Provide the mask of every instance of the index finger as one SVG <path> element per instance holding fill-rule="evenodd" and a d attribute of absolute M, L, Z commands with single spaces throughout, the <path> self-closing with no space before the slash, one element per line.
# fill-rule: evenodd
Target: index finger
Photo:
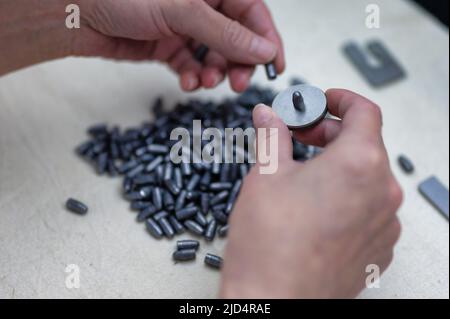
<path fill-rule="evenodd" d="M 276 44 L 278 49 L 275 61 L 276 68 L 278 73 L 282 73 L 285 68 L 285 58 L 282 40 L 278 32 L 270 12 L 264 1 L 258 0 L 208 0 L 208 2 L 212 2 L 227 16 L 238 21 L 251 30 Z"/>

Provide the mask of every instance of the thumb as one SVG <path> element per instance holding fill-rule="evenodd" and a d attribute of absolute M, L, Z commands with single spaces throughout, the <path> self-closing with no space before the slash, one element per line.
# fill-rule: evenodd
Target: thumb
<path fill-rule="evenodd" d="M 287 127 L 271 108 L 263 104 L 258 104 L 253 111 L 253 118 L 257 139 L 257 165 L 266 165 L 271 161 L 270 165 L 274 164 L 292 162 L 293 148 L 292 137 Z"/>
<path fill-rule="evenodd" d="M 164 9 L 167 23 L 174 32 L 194 38 L 197 41 L 205 44 L 231 61 L 238 63 L 251 65 L 268 63 L 274 59 L 277 53 L 277 46 L 272 42 L 242 26 L 239 22 L 230 19 L 214 9 L 203 1 L 184 0 L 175 2 L 167 1 Z"/>

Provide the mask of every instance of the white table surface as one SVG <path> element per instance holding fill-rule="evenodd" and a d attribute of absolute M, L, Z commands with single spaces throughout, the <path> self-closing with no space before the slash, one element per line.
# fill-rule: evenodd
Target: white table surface
<path fill-rule="evenodd" d="M 162 66 L 151 64 L 115 63 L 98 59 L 79 59 L 69 58 L 20 71 L 0 79 L 0 298 L 89 298 L 123 297 L 142 298 L 207 298 L 216 297 L 220 273 L 205 268 L 201 260 L 189 265 L 173 265 L 171 258 L 174 242 L 153 240 L 144 230 L 144 225 L 137 224 L 125 201 L 119 197 L 120 180 L 96 176 L 90 167 L 74 155 L 73 147 L 85 139 L 85 127 L 98 122 L 134 126 L 149 118 L 148 106 L 156 95 L 164 95 L 169 104 L 192 96 L 179 91 L 175 77 Z M 273 84 L 278 89 L 285 88 L 290 77 L 297 74 L 320 88 L 343 87 L 362 93 L 381 105 L 384 115 L 384 134 L 396 174 L 404 189 L 406 198 L 400 213 L 403 231 L 393 264 L 382 278 L 380 288 L 363 291 L 361 298 L 449 298 L 449 224 L 416 191 L 418 183 L 432 174 L 449 186 L 449 32 L 422 10 L 406 1 L 377 0 L 381 10 L 381 29 L 365 28 L 365 6 L 373 1 L 356 0 L 334 1 L 320 0 L 269 0 L 269 4 L 285 41 L 288 65 L 287 73 Z M 377 91 L 370 88 L 343 56 L 340 49 L 344 41 L 354 39 L 363 42 L 373 38 L 381 38 L 407 70 L 408 79 Z M 78 197 L 90 205 L 90 213 L 82 218 L 66 212 L 62 206 L 68 196 Z M 395 157 L 401 153 L 407 154 L 416 163 L 417 171 L 413 176 L 403 175 L 395 163 Z M 66 289 L 65 266 L 76 263 L 80 268 L 80 289 Z M 194 94 L 198 96 L 221 98 L 232 94 L 226 85 L 222 85 L 218 90 Z M 207 251 L 222 253 L 225 241 L 216 241 L 210 245 L 202 244 L 199 257 Z M 253 81 L 267 85 L 263 71 L 259 70 Z"/>

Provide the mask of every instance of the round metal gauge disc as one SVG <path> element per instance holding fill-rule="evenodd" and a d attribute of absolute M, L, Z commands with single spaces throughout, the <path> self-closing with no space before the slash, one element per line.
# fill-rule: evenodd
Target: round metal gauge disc
<path fill-rule="evenodd" d="M 314 125 L 323 119 L 327 113 L 327 101 L 324 92 L 318 88 L 308 85 L 296 85 L 298 86 L 293 86 L 278 94 L 275 98 L 272 105 L 273 109 L 289 128 L 294 129 L 305 128 Z"/>

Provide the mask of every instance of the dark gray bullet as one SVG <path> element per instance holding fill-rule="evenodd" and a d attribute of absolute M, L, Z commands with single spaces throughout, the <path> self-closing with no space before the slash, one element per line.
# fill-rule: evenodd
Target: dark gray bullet
<path fill-rule="evenodd" d="M 192 176 L 187 185 L 186 188 L 187 191 L 191 191 L 195 189 L 200 181 L 201 177 L 200 175 L 196 174 Z"/>
<path fill-rule="evenodd" d="M 195 250 L 197 251 L 200 245 L 199 241 L 195 240 L 178 240 L 176 246 L 178 251 L 179 250 L 183 250 L 190 249 Z"/>
<path fill-rule="evenodd" d="M 192 249 L 185 249 L 183 250 L 178 250 L 173 253 L 173 259 L 176 261 L 182 261 L 182 262 L 186 261 L 190 261 L 195 259 L 196 257 L 196 250 Z"/>
<path fill-rule="evenodd" d="M 183 233 L 185 229 L 184 226 L 172 215 L 168 217 L 168 219 L 173 228 L 177 234 L 179 234 Z"/>
<path fill-rule="evenodd" d="M 157 221 L 161 227 L 165 236 L 168 238 L 173 238 L 175 234 L 175 232 L 168 220 L 164 217 L 162 217 Z"/>
<path fill-rule="evenodd" d="M 136 218 L 138 222 L 143 222 L 158 211 L 153 205 L 150 205 L 140 211 Z"/>
<path fill-rule="evenodd" d="M 211 183 L 209 186 L 209 190 L 212 191 L 217 191 L 230 190 L 233 186 L 233 184 L 229 182 L 218 182 L 214 183 Z"/>
<path fill-rule="evenodd" d="M 209 210 L 209 199 L 210 201 L 209 194 L 207 193 L 202 193 L 201 196 L 201 212 L 205 215 L 207 215 Z"/>
<path fill-rule="evenodd" d="M 161 228 L 155 221 L 151 219 L 147 219 L 146 222 L 146 228 L 147 230 L 154 238 L 159 239 L 163 237 L 163 232 Z"/>
<path fill-rule="evenodd" d="M 204 231 L 204 228 L 199 225 L 195 222 L 191 220 L 188 220 L 184 222 L 184 226 L 191 232 L 196 235 L 200 235 L 199 236 L 203 235 Z"/>
<path fill-rule="evenodd" d="M 414 164 L 412 162 L 409 158 L 404 155 L 402 155 L 398 157 L 398 162 L 401 168 L 404 172 L 408 174 L 412 174 L 415 170 Z"/>
<path fill-rule="evenodd" d="M 182 190 L 178 196 L 175 203 L 175 210 L 181 210 L 185 205 L 185 204 L 187 193 L 185 190 Z"/>
<path fill-rule="evenodd" d="M 167 191 L 165 191 L 163 197 L 164 208 L 170 211 L 173 211 L 175 206 L 175 201 L 171 193 Z"/>
<path fill-rule="evenodd" d="M 210 220 L 206 228 L 205 233 L 205 237 L 207 241 L 211 241 L 214 239 L 217 227 L 217 223 L 216 220 L 212 219 L 213 220 Z"/>
<path fill-rule="evenodd" d="M 162 156 L 158 156 L 158 157 L 153 160 L 153 161 L 148 164 L 145 170 L 148 172 L 151 172 L 157 168 L 158 166 L 162 164 L 163 160 L 164 160 Z"/>
<path fill-rule="evenodd" d="M 157 213 L 152 216 L 152 217 L 155 221 L 159 221 L 160 219 L 165 218 L 169 216 L 168 212 L 165 211 L 161 211 Z"/>
<path fill-rule="evenodd" d="M 227 191 L 222 191 L 213 197 L 210 201 L 210 205 L 215 205 L 221 203 L 227 199 L 229 195 L 229 192 Z"/>
<path fill-rule="evenodd" d="M 222 267 L 223 260 L 221 257 L 208 253 L 207 253 L 205 257 L 204 262 L 207 266 L 214 268 L 219 269 Z"/>
<path fill-rule="evenodd" d="M 163 206 L 162 195 L 161 189 L 157 187 L 156 186 L 153 190 L 152 195 L 152 202 L 155 207 L 157 210 L 161 210 Z"/>
<path fill-rule="evenodd" d="M 147 148 L 148 152 L 154 154 L 165 154 L 169 152 L 169 147 L 165 145 L 151 144 L 152 145 L 148 145 Z"/>
<path fill-rule="evenodd" d="M 188 219 L 195 216 L 198 211 L 198 208 L 194 206 L 193 207 L 189 207 L 176 211 L 176 218 L 179 220 L 183 220 Z"/>
<path fill-rule="evenodd" d="M 201 212 L 197 212 L 195 216 L 195 220 L 200 226 L 205 227 L 206 227 L 208 223 L 206 218 Z"/>
<path fill-rule="evenodd" d="M 219 210 L 216 210 L 212 212 L 213 217 L 221 224 L 226 224 L 228 221 L 228 216 L 226 214 Z"/>
<path fill-rule="evenodd" d="M 222 237 L 226 237 L 228 233 L 229 225 L 224 225 L 219 227 L 217 232 L 219 237 L 224 238 Z"/>
<path fill-rule="evenodd" d="M 71 198 L 69 198 L 66 202 L 66 204 L 65 205 L 68 210 L 79 215 L 83 215 L 87 214 L 88 210 L 88 206 L 83 203 L 75 199 Z"/>

